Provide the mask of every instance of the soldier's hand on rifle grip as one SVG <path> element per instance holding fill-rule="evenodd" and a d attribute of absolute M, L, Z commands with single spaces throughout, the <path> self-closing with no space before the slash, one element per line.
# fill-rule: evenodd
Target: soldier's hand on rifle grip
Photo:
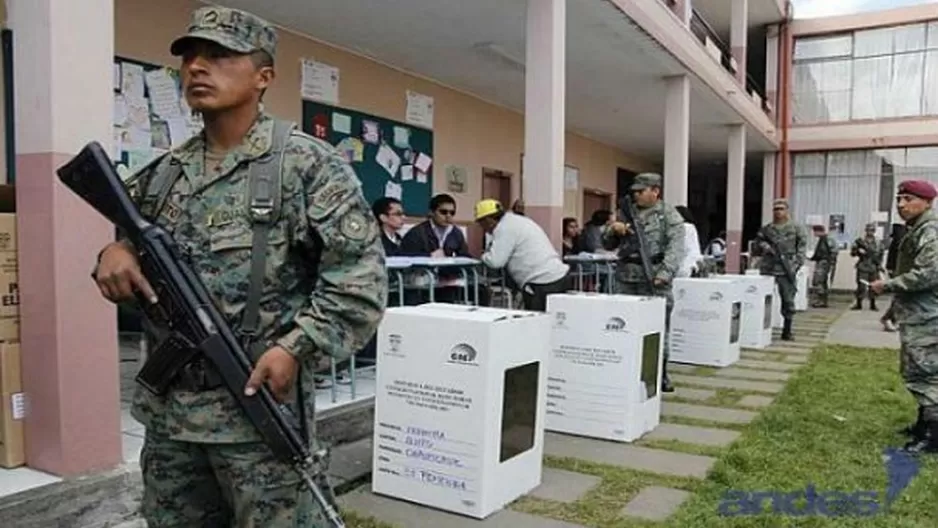
<path fill-rule="evenodd" d="M 288 398 L 293 388 L 298 369 L 298 363 L 296 358 L 281 346 L 275 346 L 262 354 L 251 373 L 245 388 L 245 395 L 253 396 L 265 381 L 275 398 L 282 403 Z"/>
<path fill-rule="evenodd" d="M 142 297 L 155 304 L 158 300 L 155 292 L 141 271 L 138 259 L 135 253 L 121 242 L 115 242 L 108 245 L 101 253 L 95 273 L 95 279 L 103 296 L 110 301 L 117 303 L 136 299 L 135 291 L 139 293 Z"/>

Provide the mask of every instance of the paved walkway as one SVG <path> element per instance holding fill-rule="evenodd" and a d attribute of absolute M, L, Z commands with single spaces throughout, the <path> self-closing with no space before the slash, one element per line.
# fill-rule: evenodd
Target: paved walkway
<path fill-rule="evenodd" d="M 680 365 L 672 368 L 676 391 L 665 395 L 660 426 L 637 442 L 625 444 L 547 433 L 545 441 L 545 465 L 541 486 L 525 497 L 482 522 L 371 494 L 368 484 L 339 498 L 342 507 L 360 517 L 371 518 L 403 528 L 483 526 L 521 528 L 585 528 L 559 519 L 579 502 L 603 502 L 604 509 L 615 508 L 621 521 L 663 521 L 670 517 L 691 494 L 680 487 L 691 489 L 695 481 L 704 479 L 723 451 L 741 435 L 741 430 L 771 403 L 793 373 L 808 361 L 811 350 L 830 336 L 834 342 L 864 346 L 897 346 L 897 335 L 884 332 L 878 322 L 879 312 L 848 312 L 846 301 L 842 300 L 830 309 L 814 309 L 797 315 L 794 326 L 796 342 L 778 341 L 778 330 L 771 346 L 762 350 L 744 350 L 740 361 L 731 367 L 719 369 Z M 637 484 L 631 489 L 618 489 L 602 475 L 609 469 L 635 472 Z"/>

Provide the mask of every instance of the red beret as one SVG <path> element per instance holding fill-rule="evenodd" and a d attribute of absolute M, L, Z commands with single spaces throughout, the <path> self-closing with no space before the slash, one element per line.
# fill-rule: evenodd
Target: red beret
<path fill-rule="evenodd" d="M 938 191 L 930 182 L 922 180 L 908 180 L 900 183 L 898 190 L 898 194 L 906 194 L 915 196 L 927 200 L 931 200 L 938 196 Z"/>

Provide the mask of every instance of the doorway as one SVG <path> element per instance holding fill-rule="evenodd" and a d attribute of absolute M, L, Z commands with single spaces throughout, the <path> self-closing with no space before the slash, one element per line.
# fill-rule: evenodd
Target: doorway
<path fill-rule="evenodd" d="M 509 172 L 488 168 L 482 168 L 482 180 L 481 199 L 494 199 L 499 201 L 506 210 L 512 206 L 512 186 L 513 174 Z M 467 229 L 468 238 L 467 243 L 471 254 L 480 256 L 484 248 L 484 233 L 480 230 L 474 222 Z"/>
<path fill-rule="evenodd" d="M 583 200 L 583 206 L 582 213 L 583 217 L 581 220 L 582 224 L 586 224 L 591 218 L 593 213 L 598 210 L 612 210 L 612 194 L 607 192 L 593 189 L 584 189 Z"/>

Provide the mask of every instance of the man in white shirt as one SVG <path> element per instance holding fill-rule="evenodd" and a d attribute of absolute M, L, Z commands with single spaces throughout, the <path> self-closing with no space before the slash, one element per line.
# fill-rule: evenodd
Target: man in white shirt
<path fill-rule="evenodd" d="M 498 200 L 485 199 L 475 205 L 475 220 L 490 237 L 486 249 L 481 258 L 482 262 L 491 269 L 505 269 L 510 277 L 522 291 L 524 308 L 533 311 L 546 311 L 547 295 L 571 291 L 573 283 L 569 270 L 541 227 L 528 217 L 505 211 Z"/>

